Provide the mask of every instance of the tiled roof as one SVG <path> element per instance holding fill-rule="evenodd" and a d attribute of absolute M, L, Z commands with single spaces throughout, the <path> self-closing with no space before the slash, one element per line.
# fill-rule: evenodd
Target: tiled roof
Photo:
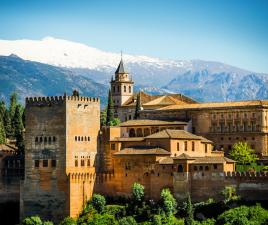
<path fill-rule="evenodd" d="M 123 60 L 121 59 L 117 69 L 115 73 L 117 74 L 120 73 L 127 73 L 126 69 L 125 71 Z"/>
<path fill-rule="evenodd" d="M 164 157 L 166 158 L 160 158 L 158 161 L 159 164 L 173 164 L 174 162 L 173 163 L 173 158 L 169 157 Z"/>
<path fill-rule="evenodd" d="M 125 148 L 118 152 L 117 152 L 113 154 L 117 156 L 124 155 L 170 155 L 170 152 L 169 152 L 162 148 L 151 146 L 132 146 L 134 147 Z"/>
<path fill-rule="evenodd" d="M 202 164 L 217 163 L 224 163 L 226 162 L 231 163 L 235 163 L 235 161 L 226 157 L 216 157 L 207 156 L 203 157 L 197 158 L 196 159 L 193 163 L 194 164 Z"/>
<path fill-rule="evenodd" d="M 0 151 L 16 151 L 17 149 L 14 145 L 4 144 L 0 144 Z"/>
<path fill-rule="evenodd" d="M 163 125 L 187 125 L 187 123 L 186 122 L 176 121 L 171 121 L 155 120 L 151 120 L 146 119 L 142 120 L 129 120 L 120 124 L 121 127 L 136 126 L 143 126 L 150 125 L 148 126 Z"/>
<path fill-rule="evenodd" d="M 151 138 L 157 139 L 159 138 L 176 139 L 185 139 L 196 140 L 200 140 L 204 142 L 212 142 L 200 136 L 195 135 L 184 130 L 177 130 L 167 129 L 162 131 L 161 131 L 148 136 L 146 138 L 150 139 Z"/>
<path fill-rule="evenodd" d="M 167 110 L 186 109 L 196 109 L 215 108 L 236 107 L 240 107 L 257 106 L 268 106 L 268 100 L 255 100 L 251 101 L 246 101 L 228 102 L 217 102 L 199 103 L 192 104 L 176 105 L 172 105 L 164 107 L 157 109 L 158 110 Z"/>
<path fill-rule="evenodd" d="M 172 157 L 175 159 L 184 160 L 194 160 L 195 158 L 194 157 L 190 157 L 190 156 L 184 153 L 182 153 L 182 154 L 176 157 Z"/>

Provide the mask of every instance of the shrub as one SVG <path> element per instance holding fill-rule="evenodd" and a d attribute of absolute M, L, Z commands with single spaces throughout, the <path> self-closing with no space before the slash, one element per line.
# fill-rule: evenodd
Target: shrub
<path fill-rule="evenodd" d="M 132 187 L 132 200 L 133 198 L 134 202 L 139 203 L 143 201 L 144 199 L 144 186 L 138 183 L 134 183 Z"/>
<path fill-rule="evenodd" d="M 119 219 L 125 216 L 126 214 L 126 208 L 125 206 L 117 205 L 107 205 L 106 208 L 105 213 L 109 214 L 110 215 L 114 215 L 116 219 Z"/>
<path fill-rule="evenodd" d="M 125 217 L 119 220 L 119 225 L 137 225 L 137 223 L 135 219 L 131 216 L 127 216 L 129 217 Z"/>
<path fill-rule="evenodd" d="M 239 200 L 239 196 L 236 195 L 236 189 L 232 186 L 226 186 L 222 192 L 221 193 L 224 197 L 224 203 L 229 203 L 227 202 Z"/>
<path fill-rule="evenodd" d="M 152 219 L 152 225 L 162 225 L 162 220 L 161 215 L 154 215 Z"/>
<path fill-rule="evenodd" d="M 114 216 L 107 214 L 96 214 L 89 220 L 88 220 L 86 224 L 89 225 L 118 225 L 118 223 L 115 218 Z"/>
<path fill-rule="evenodd" d="M 94 194 L 92 198 L 91 203 L 94 209 L 96 209 L 98 213 L 102 213 L 104 211 L 106 204 L 106 202 L 105 197 L 99 194 Z"/>
<path fill-rule="evenodd" d="M 75 220 L 76 219 L 74 219 L 70 217 L 66 217 L 66 219 L 65 217 L 63 221 L 61 221 L 59 225 L 76 225 L 77 224 Z"/>

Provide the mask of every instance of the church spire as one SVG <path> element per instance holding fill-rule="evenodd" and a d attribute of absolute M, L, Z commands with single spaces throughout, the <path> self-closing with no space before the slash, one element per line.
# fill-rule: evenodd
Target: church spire
<path fill-rule="evenodd" d="M 121 53 L 121 59 L 116 71 L 115 70 L 115 74 L 124 74 L 128 73 L 125 68 L 124 66 L 122 54 L 122 50 Z"/>

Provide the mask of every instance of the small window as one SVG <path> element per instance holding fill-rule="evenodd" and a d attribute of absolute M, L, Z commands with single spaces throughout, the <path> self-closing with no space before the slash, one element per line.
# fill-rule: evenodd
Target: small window
<path fill-rule="evenodd" d="M 78 160 L 76 158 L 75 163 L 75 167 L 78 167 Z"/>
<path fill-rule="evenodd" d="M 81 138 L 81 141 L 83 141 L 83 135 Z"/>
<path fill-rule="evenodd" d="M 39 160 L 35 160 L 34 163 L 35 167 L 39 167 Z"/>
<path fill-rule="evenodd" d="M 203 170 L 203 166 L 199 166 L 199 170 L 202 171 Z"/>
<path fill-rule="evenodd" d="M 120 92 L 120 88 L 121 87 L 117 86 L 117 91 Z"/>
<path fill-rule="evenodd" d="M 197 166 L 194 166 L 194 171 L 197 171 Z"/>
<path fill-rule="evenodd" d="M 187 151 L 187 141 L 184 141 L 184 150 Z"/>
<path fill-rule="evenodd" d="M 113 91 L 115 94 L 115 86 L 113 86 Z"/>
<path fill-rule="evenodd" d="M 209 167 L 207 166 L 205 166 L 205 171 L 208 171 L 209 169 Z"/>
<path fill-rule="evenodd" d="M 54 159 L 55 160 L 51 160 L 51 165 L 52 167 L 56 167 L 56 160 Z"/>
<path fill-rule="evenodd" d="M 90 167 L 90 159 L 88 159 L 87 162 L 87 166 Z"/>
<path fill-rule="evenodd" d="M 43 138 L 41 136 L 39 140 L 40 142 L 41 144 L 43 142 Z"/>
<path fill-rule="evenodd" d="M 89 140 L 87 141 L 90 141 L 90 137 L 86 138 Z"/>
<path fill-rule="evenodd" d="M 77 141 L 77 136 L 75 136 L 75 141 Z"/>
<path fill-rule="evenodd" d="M 44 137 L 44 141 L 46 144 L 47 141 L 47 137 Z"/>
<path fill-rule="evenodd" d="M 129 86 L 129 93 L 131 93 L 131 86 Z"/>
<path fill-rule="evenodd" d="M 131 114 L 130 116 L 129 114 L 129 120 L 133 119 L 132 118 Z"/>
<path fill-rule="evenodd" d="M 84 140 L 85 141 L 87 141 L 87 137 L 85 135 Z"/>
<path fill-rule="evenodd" d="M 196 142 L 192 141 L 192 151 L 195 151 L 195 143 Z"/>
<path fill-rule="evenodd" d="M 208 149 L 208 144 L 205 144 L 205 153 L 207 153 Z"/>
<path fill-rule="evenodd" d="M 180 145 L 178 141 L 177 143 L 177 151 L 181 150 L 180 149 Z"/>
<path fill-rule="evenodd" d="M 56 142 L 56 138 L 57 137 L 53 136 L 53 142 Z"/>
<path fill-rule="evenodd" d="M 78 136 L 78 141 L 80 141 L 80 136 Z"/>
<path fill-rule="evenodd" d="M 115 150 L 115 144 L 113 144 L 115 143 L 111 144 L 111 150 Z"/>
<path fill-rule="evenodd" d="M 84 160 L 81 160 L 81 167 L 84 167 L 85 165 Z"/>
<path fill-rule="evenodd" d="M 48 140 L 49 143 L 51 143 L 51 137 L 49 137 Z"/>
<path fill-rule="evenodd" d="M 124 86 L 124 92 L 126 92 L 126 86 Z"/>
<path fill-rule="evenodd" d="M 38 137 L 35 137 L 35 142 L 38 142 Z"/>
<path fill-rule="evenodd" d="M 215 170 L 218 168 L 217 164 L 213 164 L 214 171 Z"/>
<path fill-rule="evenodd" d="M 48 160 L 43 160 L 43 167 L 48 167 Z"/>

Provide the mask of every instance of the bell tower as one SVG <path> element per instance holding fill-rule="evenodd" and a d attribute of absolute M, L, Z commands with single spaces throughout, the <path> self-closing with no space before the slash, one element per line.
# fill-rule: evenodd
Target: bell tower
<path fill-rule="evenodd" d="M 115 116 L 117 113 L 116 114 L 118 107 L 121 107 L 133 94 L 133 85 L 134 83 L 131 78 L 129 74 L 126 70 L 124 66 L 123 60 L 121 54 L 121 59 L 116 71 L 115 72 L 115 77 L 112 77 L 111 82 L 111 91 L 115 109 Z"/>

